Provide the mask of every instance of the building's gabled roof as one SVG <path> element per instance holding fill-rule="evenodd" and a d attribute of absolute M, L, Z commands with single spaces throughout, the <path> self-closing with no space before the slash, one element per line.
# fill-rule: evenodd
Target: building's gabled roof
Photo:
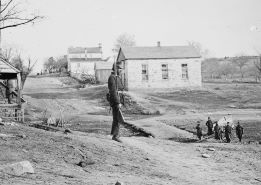
<path fill-rule="evenodd" d="M 88 53 L 102 53 L 102 48 L 100 47 L 71 47 L 69 48 L 68 49 L 68 53 L 71 54 L 80 54 L 85 53 L 85 51 Z"/>
<path fill-rule="evenodd" d="M 200 58 L 201 56 L 193 46 L 159 46 L 155 47 L 124 47 L 119 50 L 123 53 L 125 59 L 172 59 L 191 58 Z"/>
<path fill-rule="evenodd" d="M 95 65 L 95 69 L 98 70 L 111 70 L 114 63 L 112 62 L 97 62 Z"/>
<path fill-rule="evenodd" d="M 0 59 L 0 73 L 18 73 L 21 72 L 9 63 L 6 61 L 2 59 Z"/>

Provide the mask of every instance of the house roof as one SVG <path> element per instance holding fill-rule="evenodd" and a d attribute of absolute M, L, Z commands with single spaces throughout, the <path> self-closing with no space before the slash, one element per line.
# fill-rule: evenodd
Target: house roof
<path fill-rule="evenodd" d="M 9 63 L 6 61 L 2 59 L 0 59 L 0 74 L 3 73 L 18 73 L 21 72 Z"/>
<path fill-rule="evenodd" d="M 127 59 L 170 59 L 189 58 L 200 58 L 201 56 L 193 46 L 159 46 L 157 47 L 125 47 L 121 48 L 121 50 L 126 60 Z"/>
<path fill-rule="evenodd" d="M 71 47 L 69 48 L 68 49 L 68 53 L 71 54 L 76 54 L 85 53 L 85 49 L 87 53 L 102 53 L 102 48 L 100 47 Z"/>
<path fill-rule="evenodd" d="M 113 62 L 97 62 L 95 65 L 95 69 L 98 70 L 111 70 L 113 65 Z"/>
<path fill-rule="evenodd" d="M 70 62 L 94 62 L 101 61 L 104 59 L 100 58 L 70 58 Z"/>

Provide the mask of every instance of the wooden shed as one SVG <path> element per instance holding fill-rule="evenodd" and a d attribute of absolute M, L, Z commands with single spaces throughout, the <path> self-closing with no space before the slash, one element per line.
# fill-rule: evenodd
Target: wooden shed
<path fill-rule="evenodd" d="M 95 73 L 96 81 L 100 83 L 107 83 L 108 81 L 108 79 L 112 71 L 113 62 L 97 62 L 95 65 Z"/>
<path fill-rule="evenodd" d="M 24 121 L 24 111 L 22 106 L 21 89 L 21 75 L 19 70 L 6 61 L 2 59 L 0 59 L 0 109 L 0 118 L 4 119 L 14 119 L 18 121 Z"/>

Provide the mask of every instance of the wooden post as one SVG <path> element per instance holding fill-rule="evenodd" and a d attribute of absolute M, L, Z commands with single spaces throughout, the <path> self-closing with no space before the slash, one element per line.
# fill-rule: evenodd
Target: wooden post
<path fill-rule="evenodd" d="M 17 73 L 17 87 L 18 91 L 17 96 L 17 102 L 20 109 L 21 107 L 21 74 L 19 73 Z"/>
<path fill-rule="evenodd" d="M 0 54 L 2 54 L 2 46 L 1 48 L 2 42 L 2 31 L 0 30 Z M 2 19 L 2 13 L 1 15 L 2 7 L 2 0 L 0 0 L 0 20 Z M 2 28 L 2 21 L 0 21 L 0 26 L 0 27 L 1 28 Z"/>
<path fill-rule="evenodd" d="M 17 121 L 21 121 L 24 122 L 24 112 L 22 107 L 21 98 L 21 74 L 19 73 L 17 73 L 17 90 L 18 88 L 17 97 L 18 108 L 19 112 L 18 110 L 19 113 L 17 114 L 18 118 L 17 116 Z"/>

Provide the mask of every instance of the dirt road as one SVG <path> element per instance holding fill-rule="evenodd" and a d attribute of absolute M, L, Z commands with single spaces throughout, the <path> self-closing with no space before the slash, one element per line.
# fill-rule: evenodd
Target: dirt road
<path fill-rule="evenodd" d="M 1 141 L 1 153 L 0 158 L 3 163 L 21 160 L 25 158 L 32 162 L 36 170 L 36 174 L 20 177 L 16 177 L 1 175 L 1 184 L 114 184 L 118 180 L 126 184 L 221 184 L 260 184 L 261 180 L 261 150 L 260 145 L 255 144 L 245 145 L 237 143 L 228 144 L 224 143 L 219 143 L 211 139 L 207 142 L 203 143 L 189 142 L 178 142 L 168 139 L 137 137 L 123 137 L 124 144 L 117 143 L 111 140 L 108 134 L 110 130 L 111 118 L 105 107 L 102 106 L 99 96 L 104 95 L 99 93 L 96 87 L 87 87 L 83 89 L 79 89 L 68 87 L 62 83 L 58 78 L 48 77 L 42 78 L 29 78 L 25 86 L 24 97 L 28 100 L 27 113 L 27 118 L 40 119 L 43 110 L 47 109 L 50 115 L 55 116 L 59 116 L 62 109 L 64 118 L 71 121 L 66 125 L 73 127 L 78 124 L 77 130 L 81 126 L 83 131 L 89 131 L 88 133 L 76 132 L 72 134 L 66 135 L 62 133 L 55 133 L 22 126 L 18 128 L 3 128 L 2 132 L 15 134 L 24 133 L 29 137 L 23 140 L 15 140 Z M 77 165 L 82 158 L 78 151 L 86 156 L 88 160 L 94 161 L 94 165 L 88 165 L 82 168 Z M 11 156 L 6 154 L 7 148 L 10 153 L 14 152 L 17 154 Z M 209 154 L 211 158 L 202 158 L 203 153 Z M 216 151 L 209 151 L 208 148 L 214 148 Z M 164 115 L 159 118 L 164 121 Z M 158 117 L 149 119 L 159 120 Z M 166 118 L 170 119 L 169 114 Z"/>

